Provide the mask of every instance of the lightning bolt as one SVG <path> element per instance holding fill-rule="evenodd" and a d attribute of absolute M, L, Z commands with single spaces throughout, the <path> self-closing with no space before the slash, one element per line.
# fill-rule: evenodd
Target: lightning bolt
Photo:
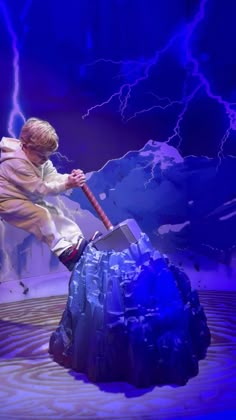
<path fill-rule="evenodd" d="M 68 162 L 66 163 L 71 163 L 74 161 L 70 159 L 67 156 L 62 154 L 61 152 L 57 151 L 55 152 L 54 152 L 52 156 L 56 158 L 57 160 L 57 166 L 58 170 L 59 168 L 58 164 L 62 162 L 63 161 Z"/>
<path fill-rule="evenodd" d="M 230 135 L 232 130 L 236 130 L 236 113 L 232 107 L 236 104 L 228 102 L 222 98 L 223 97 L 214 93 L 213 92 L 209 82 L 204 75 L 200 70 L 200 65 L 196 58 L 192 55 L 191 42 L 191 38 L 195 30 L 199 23 L 205 19 L 206 9 L 207 3 L 208 5 L 208 0 L 202 0 L 200 4 L 199 10 L 195 17 L 193 21 L 189 26 L 188 30 L 187 43 L 187 57 L 188 61 L 192 66 L 192 76 L 196 76 L 203 86 L 208 97 L 216 101 L 224 107 L 226 115 L 228 116 L 229 125 L 225 133 L 220 141 L 219 150 L 218 154 L 219 162 L 217 167 L 217 171 L 221 162 L 221 157 L 223 156 L 223 152 L 224 146 L 228 139 Z"/>
<path fill-rule="evenodd" d="M 157 109 L 164 111 L 171 107 L 181 107 L 176 119 L 175 125 L 173 128 L 173 134 L 165 141 L 172 144 L 176 138 L 178 139 L 177 148 L 179 148 L 183 139 L 181 135 L 181 124 L 190 105 L 200 90 L 223 107 L 229 122 L 226 132 L 219 141 L 219 149 L 218 158 L 223 154 L 224 146 L 228 139 L 232 130 L 236 130 L 236 112 L 234 109 L 235 103 L 228 102 L 221 96 L 213 91 L 210 83 L 201 70 L 200 65 L 197 59 L 193 54 L 192 49 L 193 38 L 199 26 L 206 19 L 207 11 L 207 6 L 210 0 L 201 0 L 198 9 L 191 21 L 185 25 L 184 29 L 172 37 L 161 50 L 157 51 L 153 57 L 145 61 L 132 60 L 128 61 L 116 60 L 101 58 L 87 65 L 96 65 L 100 63 L 121 67 L 128 69 L 128 71 L 117 75 L 116 78 L 125 77 L 133 77 L 134 80 L 121 84 L 115 92 L 102 102 L 90 107 L 82 117 L 83 119 L 90 116 L 89 115 L 95 110 L 109 104 L 115 99 L 119 99 L 119 110 L 122 120 L 127 122 L 141 114 Z M 183 94 L 182 98 L 176 99 L 162 98 L 156 94 L 157 104 L 135 111 L 131 115 L 127 117 L 131 96 L 135 94 L 135 89 L 143 82 L 149 78 L 153 67 L 158 65 L 161 56 L 169 51 L 169 50 L 176 42 L 182 40 L 185 49 L 186 71 L 186 78 L 185 83 L 189 90 L 191 80 L 193 86 L 189 94 Z M 138 72 L 141 76 L 135 78 Z"/>
<path fill-rule="evenodd" d="M 180 125 L 183 119 L 185 114 L 188 109 L 190 103 L 194 98 L 196 94 L 199 90 L 201 88 L 202 84 L 200 83 L 192 92 L 188 97 L 183 100 L 182 99 L 183 108 L 181 112 L 179 113 L 178 118 L 176 122 L 176 124 L 173 130 L 173 135 L 172 135 L 167 139 L 166 143 L 170 143 L 174 140 L 173 139 L 177 137 L 179 140 L 179 141 L 176 147 L 177 147 L 178 150 L 183 140 L 182 138 L 180 130 Z"/>
<path fill-rule="evenodd" d="M 12 105 L 12 109 L 9 116 L 8 127 L 8 131 L 11 137 L 16 137 L 15 126 L 19 123 L 25 122 L 25 118 L 21 109 L 19 102 L 19 56 L 18 41 L 17 36 L 13 28 L 9 13 L 4 3 L 0 0 L 0 9 L 2 13 L 6 27 L 10 37 L 11 41 L 12 50 L 13 56 L 13 82 Z"/>
<path fill-rule="evenodd" d="M 213 93 L 209 82 L 201 72 L 200 69 L 199 63 L 196 58 L 194 58 L 192 54 L 191 43 L 191 38 L 199 23 L 205 19 L 206 10 L 206 6 L 209 0 L 202 0 L 199 10 L 195 17 L 193 21 L 188 27 L 188 33 L 186 41 L 187 41 L 187 55 L 188 61 L 192 66 L 192 75 L 198 78 L 201 82 L 205 89 L 207 96 L 212 99 L 217 101 L 218 103 L 223 105 L 225 111 L 229 118 L 229 130 L 236 130 L 236 112 L 231 107 L 236 104 L 230 103 L 225 100 L 219 95 Z"/>
<path fill-rule="evenodd" d="M 125 75 L 129 75 L 138 71 L 143 74 L 130 83 L 125 83 L 121 85 L 118 91 L 114 93 L 107 99 L 103 102 L 95 105 L 87 110 L 87 111 L 82 117 L 83 119 L 89 116 L 92 111 L 98 108 L 100 108 L 112 102 L 112 99 L 119 98 L 119 109 L 122 119 L 125 120 L 125 114 L 132 91 L 135 88 L 142 82 L 148 79 L 150 74 L 151 69 L 157 64 L 161 56 L 169 50 L 179 37 L 183 36 L 183 30 L 173 36 L 161 50 L 158 50 L 152 58 L 146 62 L 140 61 L 125 61 L 127 62 L 120 61 L 116 61 L 107 59 L 99 59 L 94 62 L 89 64 L 90 66 L 93 64 L 95 65 L 100 62 L 109 63 L 120 66 L 121 64 L 126 67 L 135 66 L 135 68 L 133 68 L 127 73 Z"/>

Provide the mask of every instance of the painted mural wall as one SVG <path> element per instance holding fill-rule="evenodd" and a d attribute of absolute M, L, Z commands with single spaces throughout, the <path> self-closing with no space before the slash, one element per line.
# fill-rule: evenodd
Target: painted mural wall
<path fill-rule="evenodd" d="M 233 18 L 236 6 L 231 2 L 216 0 L 168 1 L 141 0 L 53 1 L 0 1 L 0 65 L 1 69 L 0 88 L 0 135 L 17 137 L 24 120 L 32 116 L 48 120 L 56 129 L 60 138 L 60 154 L 53 159 L 60 172 L 69 172 L 74 168 L 82 168 L 87 175 L 87 182 L 114 225 L 128 218 L 134 218 L 158 249 L 186 271 L 195 287 L 205 289 L 235 290 L 236 278 L 236 187 L 236 137 L 235 133 L 236 101 L 234 40 L 236 31 Z M 55 279 L 50 293 L 58 291 L 57 278 L 62 278 L 64 288 L 69 275 L 47 248 L 25 233 L 0 222 L 1 257 L 0 289 L 10 296 L 19 293 L 24 297 L 30 296 L 30 284 L 49 284 L 50 279 Z M 71 190 L 55 200 L 79 225 L 87 238 L 96 229 L 105 230 L 87 199 L 80 190 Z"/>

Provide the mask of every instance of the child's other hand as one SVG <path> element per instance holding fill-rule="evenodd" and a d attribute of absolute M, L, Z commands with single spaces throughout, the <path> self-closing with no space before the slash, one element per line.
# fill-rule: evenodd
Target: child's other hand
<path fill-rule="evenodd" d="M 68 177 L 67 186 L 67 188 L 82 187 L 86 181 L 85 175 L 82 170 L 78 169 L 76 170 L 74 169 Z"/>

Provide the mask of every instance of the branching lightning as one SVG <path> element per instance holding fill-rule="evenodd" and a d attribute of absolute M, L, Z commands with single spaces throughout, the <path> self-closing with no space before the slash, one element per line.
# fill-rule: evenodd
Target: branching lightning
<path fill-rule="evenodd" d="M 117 90 L 110 94 L 105 100 L 90 107 L 82 117 L 84 119 L 89 116 L 94 111 L 107 105 L 111 104 L 114 100 L 118 101 L 119 112 L 123 121 L 127 122 L 135 118 L 141 114 L 147 113 L 155 109 L 165 112 L 169 107 L 176 107 L 180 108 L 172 133 L 165 141 L 173 144 L 174 140 L 176 146 L 179 147 L 182 141 L 181 130 L 181 126 L 190 103 L 201 88 L 209 98 L 218 102 L 223 107 L 228 118 L 229 124 L 227 129 L 223 136 L 219 141 L 220 145 L 219 150 L 219 157 L 223 154 L 224 145 L 229 137 L 232 130 L 236 130 L 236 112 L 234 108 L 235 104 L 228 102 L 221 96 L 213 92 L 210 83 L 201 70 L 199 62 L 192 52 L 192 45 L 193 37 L 200 24 L 206 20 L 207 13 L 206 11 L 208 3 L 212 0 L 201 0 L 197 11 L 191 22 L 185 25 L 183 29 L 169 38 L 163 47 L 155 52 L 154 56 L 146 60 L 118 60 L 99 58 L 86 66 L 94 66 L 98 64 L 117 66 L 118 71 L 115 77 L 118 80 L 126 77 L 126 82 L 120 84 Z M 177 42 L 181 42 L 185 44 L 186 64 L 188 71 L 188 77 L 195 81 L 195 85 L 188 94 L 176 99 L 170 98 L 163 98 L 157 95 L 157 103 L 138 110 L 132 109 L 131 99 L 134 97 L 138 90 L 149 77 L 153 69 L 159 65 L 161 57 L 165 55 Z M 15 126 L 17 122 L 24 122 L 25 118 L 19 102 L 19 40 L 13 26 L 9 11 L 4 2 L 0 0 L 0 7 L 7 30 L 10 37 L 13 57 L 13 79 L 12 108 L 10 112 L 8 123 L 8 131 L 11 136 L 16 137 Z M 21 19 L 25 17 L 31 4 L 31 0 L 26 1 L 22 12 Z M 177 145 L 175 140 L 178 139 Z"/>
<path fill-rule="evenodd" d="M 161 56 L 169 50 L 179 37 L 183 36 L 183 31 L 174 35 L 161 50 L 158 50 L 152 58 L 146 62 L 130 61 L 126 61 L 126 62 L 110 60 L 102 59 L 97 60 L 93 63 L 94 65 L 101 62 L 108 63 L 115 65 L 122 65 L 130 66 L 134 65 L 136 69 L 132 72 L 136 72 L 138 67 L 140 73 L 143 73 L 143 75 L 134 80 L 132 83 L 125 83 L 120 86 L 119 90 L 110 95 L 108 99 L 99 104 L 97 104 L 87 110 L 87 111 L 82 117 L 83 119 L 89 116 L 91 112 L 97 108 L 100 108 L 110 103 L 113 99 L 118 98 L 119 100 L 119 109 L 121 116 L 123 120 L 127 120 L 125 113 L 127 109 L 128 103 L 131 96 L 132 92 L 139 84 L 148 79 L 151 71 L 152 67 L 156 66 Z M 129 70 L 129 74 L 133 73 Z M 92 65 L 92 63 L 89 64 Z"/>
<path fill-rule="evenodd" d="M 16 137 L 15 126 L 16 121 L 20 119 L 22 123 L 25 122 L 25 118 L 20 106 L 19 101 L 19 54 L 18 41 L 16 33 L 13 28 L 9 13 L 4 3 L 0 0 L 0 9 L 2 13 L 6 27 L 10 37 L 11 41 L 12 50 L 13 58 L 13 83 L 12 104 L 12 108 L 9 116 L 8 125 L 8 131 L 11 137 Z"/>
<path fill-rule="evenodd" d="M 222 105 L 228 118 L 229 125 L 221 140 L 219 138 L 219 158 L 223 153 L 223 148 L 232 130 L 236 130 L 236 112 L 234 109 L 234 103 L 230 103 L 223 99 L 223 97 L 213 92 L 210 83 L 201 71 L 199 62 L 194 56 L 192 50 L 192 45 L 193 37 L 200 24 L 206 20 L 207 12 L 207 6 L 210 0 L 201 0 L 198 9 L 191 22 L 185 25 L 184 30 L 178 33 L 168 41 L 164 47 L 155 53 L 154 57 L 145 61 L 140 61 L 136 60 L 130 61 L 118 61 L 101 58 L 88 65 L 95 65 L 102 63 L 116 66 L 120 69 L 121 66 L 131 69 L 126 73 L 118 74 L 116 78 L 135 75 L 139 71 L 142 75 L 136 78 L 132 82 L 121 84 L 117 91 L 113 92 L 107 99 L 89 108 L 82 118 L 86 118 L 95 110 L 109 104 L 115 99 L 119 99 L 119 110 L 122 120 L 127 122 L 141 114 L 157 109 L 164 111 L 171 107 L 180 107 L 180 111 L 177 116 L 175 125 L 173 128 L 173 134 L 165 141 L 172 144 L 177 137 L 178 141 L 176 147 L 179 147 L 182 141 L 181 130 L 181 125 L 191 102 L 199 91 L 200 89 L 210 98 Z M 132 95 L 135 96 L 136 90 L 143 82 L 149 78 L 151 70 L 154 66 L 158 66 L 160 57 L 169 51 L 176 41 L 181 41 L 185 44 L 186 64 L 187 72 L 185 84 L 189 78 L 194 83 L 189 94 L 177 99 L 164 98 L 157 96 L 158 103 L 140 110 L 134 110 L 130 116 L 130 100 Z"/>
<path fill-rule="evenodd" d="M 187 57 L 188 61 L 192 66 L 192 76 L 197 78 L 203 86 L 208 97 L 216 101 L 224 107 L 227 117 L 228 115 L 229 125 L 220 142 L 218 156 L 220 160 L 223 153 L 224 145 L 229 137 L 232 130 L 236 130 L 236 112 L 231 108 L 236 104 L 230 103 L 225 100 L 219 95 L 213 93 L 210 83 L 203 74 L 200 70 L 200 66 L 198 60 L 193 56 L 191 46 L 191 38 L 193 34 L 200 22 L 204 20 L 206 15 L 206 7 L 209 0 L 202 0 L 200 4 L 199 10 L 194 19 L 192 23 L 188 25 L 187 39 Z"/>

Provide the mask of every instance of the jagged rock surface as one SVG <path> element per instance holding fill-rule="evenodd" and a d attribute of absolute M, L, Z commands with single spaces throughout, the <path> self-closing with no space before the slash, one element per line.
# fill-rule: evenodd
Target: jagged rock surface
<path fill-rule="evenodd" d="M 143 233 L 139 241 L 123 252 L 101 252 L 89 246 L 74 270 L 70 280 L 68 301 L 58 327 L 51 337 L 49 350 L 55 361 L 65 366 L 86 374 L 92 382 L 126 381 L 138 387 L 147 387 L 153 385 L 173 384 L 182 385 L 198 373 L 198 361 L 205 357 L 207 348 L 210 343 L 210 334 L 203 308 L 200 304 L 197 292 L 192 290 L 189 279 L 183 271 L 169 263 L 168 259 L 152 247 L 147 236 Z"/>

